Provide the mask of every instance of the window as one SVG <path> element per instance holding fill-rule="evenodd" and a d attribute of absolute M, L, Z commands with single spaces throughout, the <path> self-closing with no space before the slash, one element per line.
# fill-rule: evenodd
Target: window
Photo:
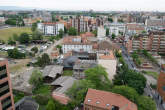
<path fill-rule="evenodd" d="M 1 71 L 6 69 L 6 65 L 0 67 L 0 71 Z"/>
<path fill-rule="evenodd" d="M 8 93 L 9 91 L 9 89 L 8 82 L 7 82 L 0 84 L 0 96 L 2 96 Z"/>
<path fill-rule="evenodd" d="M 112 105 L 112 109 L 110 110 L 119 110 L 119 107 Z"/>

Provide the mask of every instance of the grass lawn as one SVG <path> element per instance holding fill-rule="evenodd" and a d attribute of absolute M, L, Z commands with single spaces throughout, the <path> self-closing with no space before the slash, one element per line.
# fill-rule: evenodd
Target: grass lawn
<path fill-rule="evenodd" d="M 0 32 L 0 40 L 2 40 L 6 41 L 10 38 L 8 37 L 12 37 L 13 34 L 15 34 L 19 35 L 24 32 L 26 32 L 30 34 L 31 32 L 32 34 L 31 28 L 27 27 L 17 27 L 15 28 L 1 29 Z"/>
<path fill-rule="evenodd" d="M 71 70 L 64 70 L 63 72 L 63 76 L 72 76 L 73 75 L 73 71 Z"/>
<path fill-rule="evenodd" d="M 147 75 L 151 76 L 156 79 L 158 78 L 158 73 L 157 72 L 147 71 L 142 72 Z"/>
<path fill-rule="evenodd" d="M 51 91 L 51 87 L 47 85 L 41 85 L 41 86 L 34 90 L 33 89 L 33 94 L 40 94 L 45 95 L 49 95 Z"/>

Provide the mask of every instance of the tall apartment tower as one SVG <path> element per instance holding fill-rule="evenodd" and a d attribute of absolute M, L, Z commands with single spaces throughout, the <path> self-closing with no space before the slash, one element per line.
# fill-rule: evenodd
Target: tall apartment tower
<path fill-rule="evenodd" d="M 8 61 L 3 59 L 0 59 L 0 110 L 15 110 L 14 105 L 14 101 L 12 91 L 11 81 L 10 79 L 8 67 Z"/>

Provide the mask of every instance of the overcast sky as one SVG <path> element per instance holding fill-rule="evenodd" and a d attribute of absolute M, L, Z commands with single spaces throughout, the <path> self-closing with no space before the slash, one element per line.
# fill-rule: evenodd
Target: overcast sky
<path fill-rule="evenodd" d="M 126 11 L 126 10 L 130 11 L 134 10 L 133 11 L 137 10 L 138 11 L 165 11 L 165 0 L 0 0 L 0 6 L 17 6 L 32 7 L 49 9 L 62 10 L 89 10 L 91 9 L 99 11 L 109 11 L 113 10 L 122 11 Z"/>

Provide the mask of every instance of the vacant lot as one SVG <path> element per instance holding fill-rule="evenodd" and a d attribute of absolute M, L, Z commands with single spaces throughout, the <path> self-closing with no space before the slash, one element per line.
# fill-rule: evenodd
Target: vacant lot
<path fill-rule="evenodd" d="M 31 28 L 27 27 L 15 27 L 15 28 L 1 29 L 0 32 L 0 40 L 2 40 L 6 41 L 10 38 L 8 37 L 12 37 L 13 34 L 15 34 L 19 35 L 24 32 L 31 33 L 32 33 L 31 30 Z"/>

